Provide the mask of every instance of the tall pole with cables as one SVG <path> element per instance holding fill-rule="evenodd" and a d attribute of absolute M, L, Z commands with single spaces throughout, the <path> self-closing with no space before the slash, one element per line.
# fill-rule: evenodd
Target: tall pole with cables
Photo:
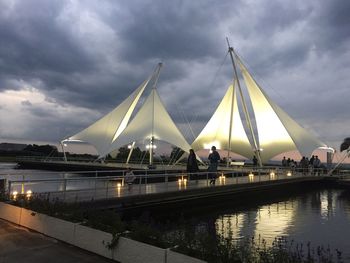
<path fill-rule="evenodd" d="M 155 92 L 158 80 L 159 80 L 160 71 L 162 67 L 162 65 L 164 64 L 160 63 L 158 64 L 158 68 L 156 72 L 152 90 L 153 94 L 152 113 L 152 130 L 149 147 L 150 158 L 149 159 L 149 165 L 152 166 L 153 166 L 153 150 L 155 146 L 154 145 L 154 117 L 155 113 L 154 106 L 154 100 Z"/>
<path fill-rule="evenodd" d="M 236 79 L 238 88 L 242 102 L 243 107 L 243 111 L 252 137 L 256 155 L 258 162 L 259 166 L 262 167 L 262 163 L 261 159 L 260 152 L 257 142 L 252 125 L 247 107 L 240 84 L 234 59 L 233 54 L 234 52 L 235 56 L 237 56 L 234 51 L 233 47 L 231 47 L 228 38 L 226 38 L 228 46 L 228 52 L 229 52 L 233 68 L 234 74 L 234 79 Z M 232 120 L 232 115 L 231 118 Z"/>

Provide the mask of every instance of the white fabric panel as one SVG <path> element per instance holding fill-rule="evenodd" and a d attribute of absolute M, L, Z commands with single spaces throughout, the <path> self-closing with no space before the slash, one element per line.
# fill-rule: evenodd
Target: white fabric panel
<path fill-rule="evenodd" d="M 68 140 L 80 140 L 89 143 L 95 147 L 98 152 L 100 156 L 108 149 L 111 142 L 120 134 L 127 124 L 132 113 L 139 99 L 148 83 L 150 79 L 147 79 L 127 98 L 113 110 L 103 117 L 82 131 L 68 138 Z"/>
<path fill-rule="evenodd" d="M 285 112 L 277 105 L 273 102 L 265 95 L 268 100 L 276 113 L 286 128 L 293 140 L 298 150 L 301 154 L 303 156 L 309 157 L 316 148 L 322 147 L 326 147 L 326 144 L 325 144 L 312 135 L 306 130 L 297 123 Z"/>
<path fill-rule="evenodd" d="M 116 150 L 125 145 L 133 141 L 147 140 L 148 144 L 152 136 L 153 136 L 155 140 L 161 140 L 167 142 L 180 148 L 186 152 L 189 152 L 190 146 L 176 126 L 167 112 L 156 90 L 154 88 L 134 118 L 126 128 L 114 142 L 110 146 L 109 150 L 105 154 L 114 150 Z"/>
<path fill-rule="evenodd" d="M 211 118 L 198 136 L 192 144 L 193 149 L 196 151 L 202 149 L 210 149 L 213 145 L 218 148 L 216 149 L 229 150 L 249 158 L 253 157 L 253 152 L 242 123 L 237 103 L 236 92 L 232 84 L 227 90 L 225 95 Z M 229 149 L 229 137 L 231 118 L 231 113 L 232 103 L 233 103 L 231 136 L 231 149 Z"/>
<path fill-rule="evenodd" d="M 274 103 L 267 96 L 254 80 L 240 60 L 237 60 L 245 81 L 251 100 L 257 126 L 259 142 L 259 146 L 262 150 L 261 155 L 262 162 L 266 162 L 274 156 L 281 153 L 291 151 L 296 149 L 303 155 L 309 156 L 319 145 L 317 140 L 293 120 L 281 109 Z"/>

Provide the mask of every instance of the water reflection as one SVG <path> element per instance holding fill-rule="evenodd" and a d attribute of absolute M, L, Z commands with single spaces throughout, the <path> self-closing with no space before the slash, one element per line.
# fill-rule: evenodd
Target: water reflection
<path fill-rule="evenodd" d="M 294 240 L 305 245 L 310 241 L 313 248 L 322 245 L 326 248 L 329 244 L 332 249 L 340 249 L 343 253 L 343 259 L 346 261 L 350 259 L 350 190 L 328 189 L 330 190 L 323 190 L 311 191 L 285 201 L 260 206 L 253 209 L 242 211 L 222 214 L 216 217 L 216 233 L 225 237 L 231 236 L 237 240 L 244 238 L 264 239 L 269 247 L 275 238 L 282 236 L 287 236 L 289 240 Z"/>
<path fill-rule="evenodd" d="M 296 206 L 293 201 L 291 202 L 286 202 L 273 204 L 260 207 L 256 210 L 248 211 L 230 215 L 224 215 L 217 219 L 216 224 L 217 224 L 218 234 L 228 237 L 230 234 L 235 239 L 240 239 L 244 237 L 253 237 L 257 239 L 262 238 L 270 245 L 276 237 L 286 235 L 289 227 L 293 225 L 293 217 L 295 213 Z"/>

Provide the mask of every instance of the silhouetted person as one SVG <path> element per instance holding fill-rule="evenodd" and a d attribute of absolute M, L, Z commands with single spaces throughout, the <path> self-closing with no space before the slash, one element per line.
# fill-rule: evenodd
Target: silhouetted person
<path fill-rule="evenodd" d="M 252 158 L 253 164 L 255 166 L 257 166 L 258 161 L 255 155 L 254 154 L 253 160 Z"/>
<path fill-rule="evenodd" d="M 215 182 L 217 174 L 216 174 L 219 161 L 220 161 L 220 156 L 218 152 L 216 151 L 216 147 L 214 146 L 212 146 L 211 150 L 213 151 L 208 155 L 209 163 L 208 171 L 210 174 L 210 179 L 211 177 L 210 184 L 215 184 Z"/>
<path fill-rule="evenodd" d="M 285 167 L 287 166 L 287 161 L 285 155 L 282 160 L 282 166 Z"/>
<path fill-rule="evenodd" d="M 190 149 L 190 151 L 187 162 L 187 169 L 186 169 L 188 174 L 195 174 L 199 172 L 199 168 L 198 167 L 196 155 L 193 149 Z M 197 176 L 195 176 L 196 178 L 197 180 Z"/>

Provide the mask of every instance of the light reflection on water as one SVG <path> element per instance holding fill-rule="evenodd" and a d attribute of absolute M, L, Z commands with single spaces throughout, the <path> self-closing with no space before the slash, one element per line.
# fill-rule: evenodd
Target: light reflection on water
<path fill-rule="evenodd" d="M 250 238 L 253 237 L 257 240 L 260 238 L 265 240 L 267 245 L 271 245 L 272 241 L 277 237 L 286 236 L 290 240 L 306 245 L 310 241 L 313 247 L 322 246 L 327 247 L 328 245 L 333 249 L 338 249 L 342 251 L 344 260 L 350 261 L 350 190 L 331 189 L 327 190 L 322 190 L 312 191 L 286 201 L 260 206 L 255 209 L 250 209 L 246 211 L 222 214 L 215 221 L 217 233 L 226 237 L 231 234 L 234 239 Z"/>

